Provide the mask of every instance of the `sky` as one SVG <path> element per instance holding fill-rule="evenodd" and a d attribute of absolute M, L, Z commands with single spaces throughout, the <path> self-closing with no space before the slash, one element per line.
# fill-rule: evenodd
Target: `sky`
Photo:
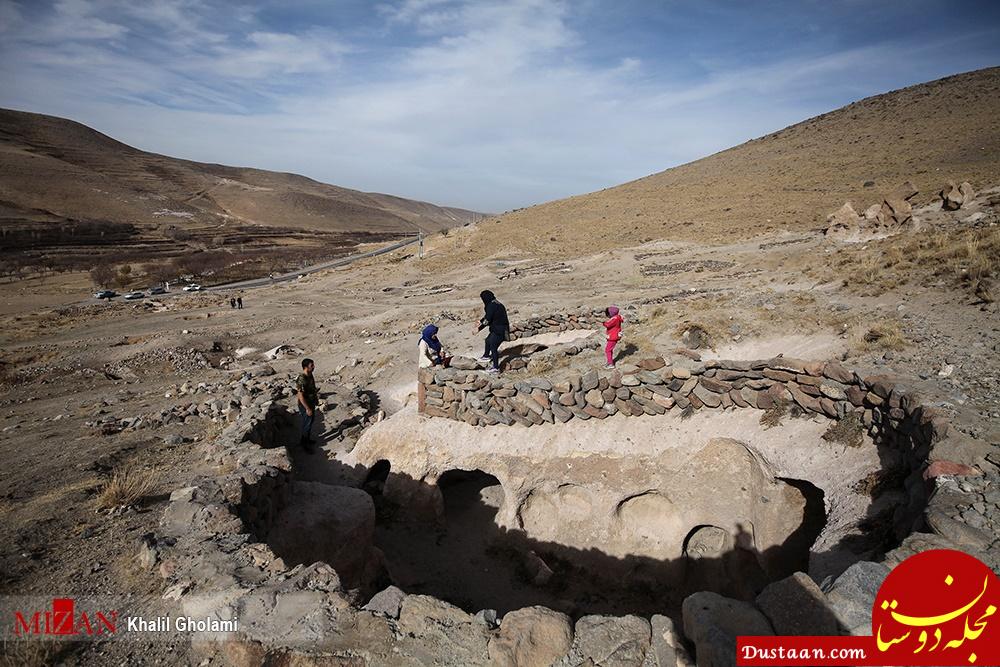
<path fill-rule="evenodd" d="M 249 3 L 208 0 L 0 0 L 0 106 L 71 118 L 136 147 L 180 158 L 298 173 L 333 184 L 488 212 L 499 212 L 615 185 L 696 159 L 871 95 L 965 71 L 1000 65 L 1000 2 L 951 0 L 616 1 L 493 0 L 271 0 Z"/>

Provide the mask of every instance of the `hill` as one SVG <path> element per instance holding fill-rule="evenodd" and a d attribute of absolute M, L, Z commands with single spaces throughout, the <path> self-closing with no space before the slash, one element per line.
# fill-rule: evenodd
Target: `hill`
<path fill-rule="evenodd" d="M 772 230 L 808 230 L 822 226 L 827 215 L 849 199 L 863 208 L 908 179 L 921 191 L 914 202 L 929 201 L 949 179 L 967 180 L 979 187 L 1000 182 L 1000 68 L 990 68 L 950 77 L 871 97 L 702 159 L 611 188 L 518 210 L 451 240 L 444 253 L 488 257 L 498 252 L 572 256 L 659 239 L 711 242 L 750 237 Z"/>
<path fill-rule="evenodd" d="M 339 246 L 413 233 L 418 229 L 431 233 L 474 221 L 482 214 L 378 193 L 367 193 L 322 183 L 299 175 L 182 160 L 138 150 L 72 120 L 11 110 L 0 110 L 0 228 L 7 250 L 31 252 L 101 247 L 102 242 L 125 244 L 136 257 L 189 251 L 176 240 L 195 241 L 194 246 L 208 249 L 219 245 L 265 247 L 276 244 Z"/>

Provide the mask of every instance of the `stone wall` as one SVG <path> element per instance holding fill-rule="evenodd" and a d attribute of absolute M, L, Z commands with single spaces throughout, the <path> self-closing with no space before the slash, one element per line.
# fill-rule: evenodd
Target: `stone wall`
<path fill-rule="evenodd" d="M 523 321 L 511 323 L 510 330 L 512 340 L 517 340 L 544 333 L 583 329 L 594 329 L 602 324 L 607 318 L 603 310 L 582 310 L 574 313 L 559 313 L 542 316 L 532 316 Z"/>

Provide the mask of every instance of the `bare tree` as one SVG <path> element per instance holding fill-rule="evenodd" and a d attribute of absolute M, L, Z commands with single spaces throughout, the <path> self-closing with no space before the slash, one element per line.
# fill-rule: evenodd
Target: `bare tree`
<path fill-rule="evenodd" d="M 105 288 L 111 285 L 116 276 L 115 272 L 111 266 L 107 264 L 100 264 L 93 267 L 90 271 L 90 275 L 91 279 L 97 287 L 101 287 Z"/>

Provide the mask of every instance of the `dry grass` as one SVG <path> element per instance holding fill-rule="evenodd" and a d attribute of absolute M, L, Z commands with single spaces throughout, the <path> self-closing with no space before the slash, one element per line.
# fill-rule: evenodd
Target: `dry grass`
<path fill-rule="evenodd" d="M 847 447 L 859 447 L 863 441 L 864 427 L 858 413 L 854 412 L 850 412 L 843 418 L 832 424 L 824 433 L 821 437 L 826 441 L 841 444 Z"/>
<path fill-rule="evenodd" d="M 909 345 L 898 320 L 886 320 L 868 329 L 862 336 L 860 348 L 866 351 L 891 350 L 898 351 Z"/>
<path fill-rule="evenodd" d="M 981 229 L 951 228 L 921 233 L 895 236 L 857 248 L 847 248 L 838 253 L 839 260 L 834 263 L 835 271 L 844 277 L 844 285 L 856 292 L 865 295 L 875 295 L 902 284 L 911 283 L 926 284 L 933 280 L 943 279 L 955 286 L 974 286 L 976 282 L 1000 276 L 1000 229 L 994 228 Z"/>
<path fill-rule="evenodd" d="M 910 470 L 904 466 L 900 466 L 887 469 L 881 469 L 873 471 L 860 480 L 853 484 L 851 488 L 854 492 L 866 495 L 873 499 L 881 495 L 884 491 L 902 488 Z"/>
<path fill-rule="evenodd" d="M 780 425 L 783 418 L 788 414 L 789 408 L 788 403 L 782 400 L 778 400 L 769 408 L 765 410 L 760 419 L 759 423 L 767 429 Z"/>
<path fill-rule="evenodd" d="M 151 494 L 158 480 L 155 471 L 141 468 L 133 463 L 126 463 L 114 470 L 109 480 L 102 490 L 97 500 L 99 507 L 103 509 L 125 506 L 131 506 L 136 504 L 145 497 Z"/>

